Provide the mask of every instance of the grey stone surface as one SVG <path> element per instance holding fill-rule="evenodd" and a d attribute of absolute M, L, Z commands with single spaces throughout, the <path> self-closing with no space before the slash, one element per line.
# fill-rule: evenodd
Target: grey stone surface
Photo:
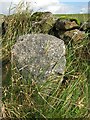
<path fill-rule="evenodd" d="M 21 36 L 20 36 L 15 45 L 13 46 L 12 51 L 12 57 L 13 62 L 16 62 L 16 64 L 19 69 L 24 77 L 26 78 L 30 77 L 29 75 L 33 76 L 36 80 L 38 77 L 38 80 L 43 80 L 51 74 L 57 74 L 55 73 L 62 74 L 63 74 L 65 69 L 66 62 L 65 55 L 65 46 L 63 40 L 57 38 L 53 36 L 46 34 L 29 34 Z"/>

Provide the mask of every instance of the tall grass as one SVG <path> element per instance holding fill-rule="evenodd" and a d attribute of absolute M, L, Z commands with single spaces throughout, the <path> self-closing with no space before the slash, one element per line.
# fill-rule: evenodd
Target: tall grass
<path fill-rule="evenodd" d="M 12 82 L 8 85 L 3 85 L 2 106 L 2 116 L 6 118 L 25 118 L 23 119 L 32 118 L 32 119 L 39 118 L 46 118 L 44 119 L 51 118 L 75 118 L 88 117 L 89 115 L 89 109 L 90 109 L 88 105 L 88 87 L 87 72 L 89 69 L 88 61 L 86 56 L 82 57 L 87 53 L 82 53 L 83 49 L 87 48 L 89 40 L 90 39 L 86 38 L 78 44 L 72 44 L 70 41 L 66 47 L 66 58 L 67 62 L 65 72 L 66 73 L 62 76 L 57 75 L 57 78 L 56 76 L 52 76 L 50 75 L 45 82 L 41 84 L 37 84 L 37 82 L 32 77 L 26 81 L 20 73 L 15 64 L 12 60 L 11 63 L 11 77 L 8 79 Z M 9 25 L 8 30 L 2 40 L 3 40 L 4 49 L 6 53 L 5 55 L 9 53 L 11 48 L 11 47 L 15 42 L 16 38 L 20 35 L 25 34 L 30 32 L 31 34 L 30 20 L 31 14 L 27 11 L 22 12 L 21 14 L 20 10 L 18 13 L 11 16 L 8 18 L 12 17 L 9 20 Z M 24 22 L 21 21 L 25 20 L 24 21 Z"/>

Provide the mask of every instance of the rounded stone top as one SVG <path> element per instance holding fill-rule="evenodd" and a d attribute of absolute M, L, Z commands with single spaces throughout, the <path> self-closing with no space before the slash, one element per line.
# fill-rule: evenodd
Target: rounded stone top
<path fill-rule="evenodd" d="M 13 61 L 15 61 L 17 66 L 21 71 L 22 75 L 26 78 L 28 78 L 29 74 L 33 76 L 37 79 L 38 78 L 39 80 L 44 79 L 51 74 L 60 73 L 58 74 L 63 74 L 64 72 L 65 67 L 66 63 L 65 54 L 65 48 L 64 41 L 55 37 L 51 35 L 45 34 L 25 34 L 27 35 L 20 36 L 17 40 L 16 44 L 14 45 L 12 49 Z"/>

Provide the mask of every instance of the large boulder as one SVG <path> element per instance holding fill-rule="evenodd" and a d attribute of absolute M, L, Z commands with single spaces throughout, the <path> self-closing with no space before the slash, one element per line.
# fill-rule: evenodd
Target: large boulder
<path fill-rule="evenodd" d="M 35 79 L 39 81 L 44 80 L 49 76 L 55 74 L 60 75 L 64 73 L 65 65 L 66 65 L 65 52 L 65 46 L 63 40 L 57 38 L 53 36 L 46 34 L 29 34 L 21 36 L 20 36 L 15 45 L 14 45 L 12 50 L 13 62 L 16 63 L 17 68 L 18 68 L 23 76 L 27 79 L 33 76 L 34 78 Z"/>
<path fill-rule="evenodd" d="M 52 27 L 55 21 L 53 14 L 50 12 L 38 12 L 34 13 L 31 17 L 32 25 L 32 32 L 35 33 L 48 33 L 49 31 Z"/>

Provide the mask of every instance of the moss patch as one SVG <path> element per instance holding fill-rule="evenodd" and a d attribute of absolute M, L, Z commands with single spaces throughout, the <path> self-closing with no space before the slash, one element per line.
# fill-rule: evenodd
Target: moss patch
<path fill-rule="evenodd" d="M 70 20 L 71 22 L 74 21 L 79 25 L 80 25 L 80 21 L 76 18 L 74 18 L 67 16 L 62 16 L 58 19 L 65 20 Z"/>

